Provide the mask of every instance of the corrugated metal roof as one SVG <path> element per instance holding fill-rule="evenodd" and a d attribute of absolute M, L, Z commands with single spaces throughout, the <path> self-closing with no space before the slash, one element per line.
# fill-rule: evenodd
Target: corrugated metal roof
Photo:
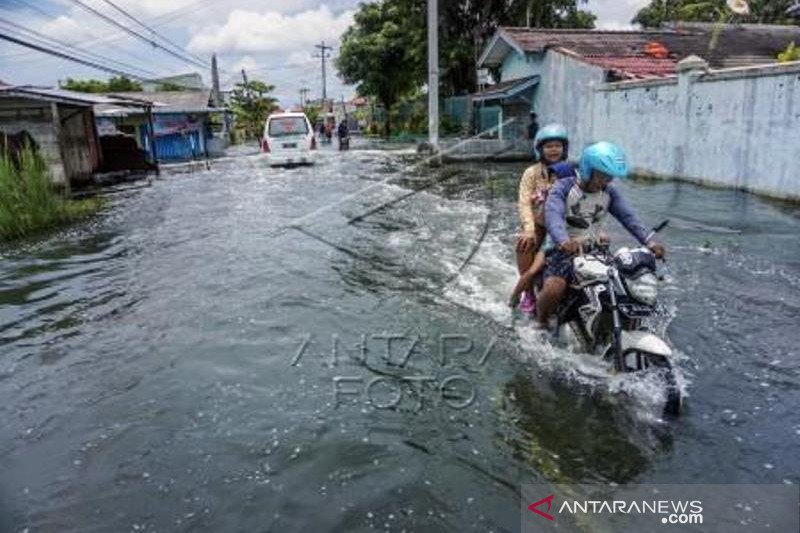
<path fill-rule="evenodd" d="M 502 82 L 489 86 L 483 91 L 473 95 L 473 101 L 481 101 L 507 98 L 516 94 L 536 84 L 539 80 L 539 76 L 531 76 L 529 77 Z"/>
<path fill-rule="evenodd" d="M 213 111 L 214 109 L 209 106 L 210 90 L 172 91 L 150 92 L 118 92 L 108 96 L 115 96 L 146 101 L 152 103 L 154 113 L 178 113 L 201 112 Z"/>
<path fill-rule="evenodd" d="M 67 104 L 84 107 L 88 107 L 101 104 L 130 105 L 130 100 L 110 98 L 106 96 L 97 94 L 83 93 L 61 89 L 45 87 L 5 85 L 7 86 L 0 86 L 0 97 L 19 97 Z"/>

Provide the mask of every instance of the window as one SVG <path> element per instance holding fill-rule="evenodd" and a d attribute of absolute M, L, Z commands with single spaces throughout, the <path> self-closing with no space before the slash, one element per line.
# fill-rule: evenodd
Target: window
<path fill-rule="evenodd" d="M 293 135 L 304 135 L 308 133 L 308 129 L 306 119 L 303 117 L 279 117 L 270 119 L 268 133 L 269 137 L 277 137 Z"/>

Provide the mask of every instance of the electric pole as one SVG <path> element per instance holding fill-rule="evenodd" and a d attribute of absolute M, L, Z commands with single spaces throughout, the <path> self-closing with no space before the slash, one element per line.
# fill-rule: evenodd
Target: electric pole
<path fill-rule="evenodd" d="M 439 136 L 439 104 L 438 100 L 439 88 L 438 45 L 438 0 L 428 0 L 428 63 L 429 77 L 428 81 L 429 103 L 429 142 L 432 151 L 438 152 Z"/>
<path fill-rule="evenodd" d="M 314 57 L 321 57 L 322 79 L 322 91 L 323 111 L 325 108 L 327 98 L 326 75 L 326 60 L 329 56 L 327 51 L 334 49 L 330 46 L 326 46 L 323 40 L 320 45 L 315 45 L 315 49 L 316 48 L 320 50 L 320 54 Z"/>
<path fill-rule="evenodd" d="M 246 74 L 245 69 L 242 69 L 241 72 L 243 80 L 245 97 L 246 96 L 249 100 L 250 98 L 250 89 L 248 83 L 247 75 Z"/>
<path fill-rule="evenodd" d="M 305 108 L 307 100 L 307 96 L 310 91 L 310 89 L 306 87 L 302 87 L 299 91 L 300 95 L 301 108 Z"/>
<path fill-rule="evenodd" d="M 221 107 L 221 98 L 220 91 L 219 74 L 217 62 L 217 57 L 215 53 L 212 56 L 211 68 L 212 88 L 211 98 L 213 102 L 214 107 L 218 108 Z"/>

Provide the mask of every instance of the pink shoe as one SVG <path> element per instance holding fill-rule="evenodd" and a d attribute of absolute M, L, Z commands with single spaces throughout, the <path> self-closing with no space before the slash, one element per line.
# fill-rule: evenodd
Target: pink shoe
<path fill-rule="evenodd" d="M 535 314 L 536 310 L 536 301 L 535 297 L 531 292 L 526 290 L 527 291 L 523 291 L 521 299 L 519 306 L 520 311 L 527 314 L 531 315 Z"/>

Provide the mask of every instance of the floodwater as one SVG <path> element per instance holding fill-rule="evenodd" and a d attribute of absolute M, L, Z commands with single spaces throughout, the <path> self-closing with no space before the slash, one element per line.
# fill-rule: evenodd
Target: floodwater
<path fill-rule="evenodd" d="M 659 389 L 651 383 L 609 376 L 603 364 L 546 343 L 504 305 L 515 278 L 511 250 L 516 223 L 515 186 L 524 164 L 466 164 L 427 169 L 411 149 L 363 146 L 348 153 L 322 150 L 316 167 L 269 170 L 260 156 L 242 148 L 224 160 L 165 170 L 159 180 L 109 190 L 109 206 L 101 216 L 71 229 L 0 250 L 0 531 L 518 531 L 519 488 L 524 483 L 799 483 L 800 431 L 800 238 L 800 209 L 768 202 L 748 194 L 663 182 L 628 182 L 623 188 L 644 219 L 653 224 L 668 217 L 669 283 L 661 289 L 667 313 L 659 325 L 680 355 L 681 382 L 687 396 L 685 413 L 676 420 L 660 420 Z M 631 242 L 616 230 L 617 243 Z"/>

